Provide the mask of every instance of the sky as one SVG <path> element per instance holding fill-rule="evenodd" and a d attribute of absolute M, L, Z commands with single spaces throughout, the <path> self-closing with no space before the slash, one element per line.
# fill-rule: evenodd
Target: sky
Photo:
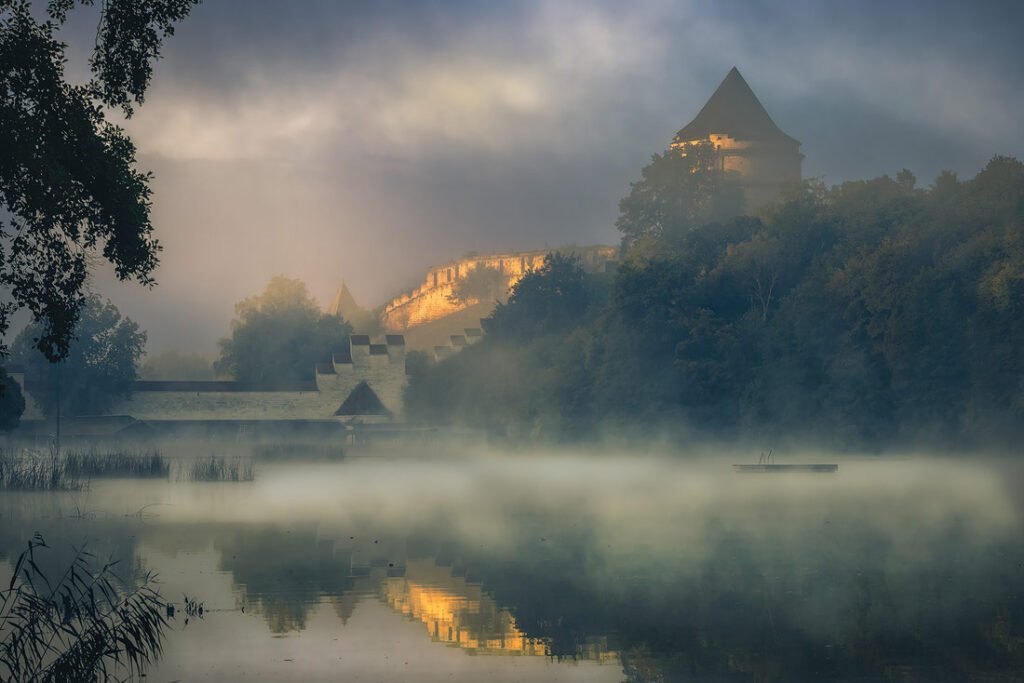
<path fill-rule="evenodd" d="M 828 184 L 911 169 L 925 186 L 944 168 L 970 178 L 996 153 L 1024 157 L 1024 51 L 1020 44 L 1024 3 L 903 0 L 842 2 L 782 0 L 468 1 L 205 0 L 167 42 L 144 105 L 124 124 L 138 147 L 139 166 L 154 173 L 153 221 L 163 248 L 155 289 L 121 283 L 102 271 L 92 286 L 148 331 L 150 352 L 174 349 L 215 355 L 217 338 L 227 336 L 235 302 L 257 293 L 277 273 L 301 279 L 324 307 L 343 279 L 363 306 L 376 306 L 422 278 L 426 268 L 466 253 L 616 242 L 617 205 L 644 166 L 697 112 L 732 66 L 737 66 L 779 126 L 802 143 L 805 177 L 821 177 Z M 73 73 L 96 27 L 89 14 L 80 14 L 68 27 Z"/>

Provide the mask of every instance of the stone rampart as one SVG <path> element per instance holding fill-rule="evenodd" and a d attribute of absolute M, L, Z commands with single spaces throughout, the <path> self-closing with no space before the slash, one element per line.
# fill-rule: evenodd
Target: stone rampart
<path fill-rule="evenodd" d="M 365 335 L 351 335 L 344 349 L 333 356 L 330 363 L 317 364 L 314 383 L 297 390 L 274 391 L 255 389 L 236 382 L 213 381 L 205 382 L 139 382 L 131 397 L 115 405 L 111 413 L 148 421 L 169 420 L 315 420 L 356 418 L 360 415 L 337 414 L 339 410 L 358 385 L 365 382 L 394 420 L 403 418 L 403 395 L 406 379 L 404 338 L 400 335 L 388 335 L 377 344 Z"/>
<path fill-rule="evenodd" d="M 430 268 L 423 283 L 411 291 L 399 295 L 385 305 L 380 319 L 382 327 L 389 331 L 403 331 L 450 316 L 480 302 L 471 299 L 465 302 L 453 302 L 450 298 L 457 283 L 475 269 L 482 267 L 495 269 L 505 276 L 504 286 L 509 289 L 528 272 L 541 266 L 546 256 L 553 251 L 577 254 L 581 259 L 584 269 L 590 272 L 602 272 L 607 263 L 616 258 L 617 248 L 609 246 L 587 246 L 523 252 L 516 252 L 468 256 L 442 265 Z"/>

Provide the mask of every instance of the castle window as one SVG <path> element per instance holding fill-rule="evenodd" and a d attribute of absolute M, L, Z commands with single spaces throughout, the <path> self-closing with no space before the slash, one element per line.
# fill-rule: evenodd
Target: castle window
<path fill-rule="evenodd" d="M 447 281 L 450 282 L 452 281 L 452 270 L 449 268 L 447 271 Z"/>
<path fill-rule="evenodd" d="M 436 287 L 438 286 L 438 273 L 435 271 L 433 274 L 433 286 Z"/>

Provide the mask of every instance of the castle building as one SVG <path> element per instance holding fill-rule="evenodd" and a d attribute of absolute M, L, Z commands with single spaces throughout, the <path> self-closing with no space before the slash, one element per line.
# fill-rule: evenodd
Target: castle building
<path fill-rule="evenodd" d="M 710 142 L 716 149 L 719 168 L 724 171 L 728 182 L 734 183 L 742 189 L 747 210 L 753 210 L 779 198 L 784 189 L 801 181 L 802 155 L 799 141 L 784 133 L 774 122 L 736 67 L 733 67 L 694 119 L 680 130 L 674 137 L 671 148 L 683 150 L 687 144 Z"/>
<path fill-rule="evenodd" d="M 365 426 L 399 423 L 404 420 L 403 392 L 407 382 L 405 341 L 402 335 L 389 334 L 377 341 L 366 335 L 350 335 L 328 361 L 316 364 L 312 380 L 285 387 L 268 387 L 227 380 L 173 381 L 137 380 L 130 396 L 119 401 L 105 416 L 65 416 L 61 434 L 69 438 L 179 436 L 280 436 L 287 433 L 332 437 L 351 429 Z M 55 428 L 31 401 L 31 392 L 26 392 L 27 410 L 22 419 L 22 434 L 27 437 L 52 434 Z M 12 376 L 25 389 L 24 373 L 19 369 Z"/>
<path fill-rule="evenodd" d="M 604 272 L 610 262 L 615 260 L 618 251 L 616 247 L 598 245 L 545 250 L 468 255 L 456 260 L 429 268 L 422 283 L 413 289 L 396 296 L 384 305 L 379 317 L 380 326 L 384 331 L 404 334 L 411 349 L 432 351 L 451 345 L 460 345 L 456 338 L 465 330 L 474 330 L 479 327 L 480 319 L 490 315 L 497 299 L 503 300 L 510 288 L 527 273 L 542 266 L 548 254 L 554 251 L 573 254 L 579 258 L 582 268 L 588 272 Z M 465 298 L 453 297 L 458 286 L 484 271 L 491 273 L 497 281 L 496 292 L 474 293 Z"/>
<path fill-rule="evenodd" d="M 340 317 L 351 324 L 354 332 L 365 333 L 378 331 L 379 326 L 374 313 L 360 306 L 357 302 L 344 281 L 343 281 L 327 310 L 327 314 Z"/>
<path fill-rule="evenodd" d="M 317 364 L 313 381 L 289 387 L 271 389 L 233 381 L 136 381 L 132 396 L 115 407 L 112 412 L 145 421 L 278 420 L 328 420 L 372 422 L 400 419 L 403 413 L 402 394 L 406 382 L 405 343 L 402 335 L 388 335 L 379 343 L 373 343 L 368 335 L 350 335 L 346 343 L 329 361 Z"/>

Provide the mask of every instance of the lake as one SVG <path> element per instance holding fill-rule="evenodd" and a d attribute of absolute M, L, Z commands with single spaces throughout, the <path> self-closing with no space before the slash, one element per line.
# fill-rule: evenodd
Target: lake
<path fill-rule="evenodd" d="M 423 459 L 391 454 L 325 463 L 256 463 L 256 481 L 221 483 L 99 479 L 79 493 L 0 493 L 0 580 L 35 530 L 47 539 L 55 567 L 82 543 L 99 556 L 117 558 L 123 571 L 157 573 L 162 594 L 180 605 L 186 596 L 203 602 L 203 615 L 187 618 L 179 607 L 150 681 L 966 681 L 1021 681 L 1024 668 L 1024 557 L 1020 467 L 966 458 L 842 458 L 838 474 L 735 475 L 730 457 L 677 457 L 604 452 L 593 455 L 542 453 Z"/>

